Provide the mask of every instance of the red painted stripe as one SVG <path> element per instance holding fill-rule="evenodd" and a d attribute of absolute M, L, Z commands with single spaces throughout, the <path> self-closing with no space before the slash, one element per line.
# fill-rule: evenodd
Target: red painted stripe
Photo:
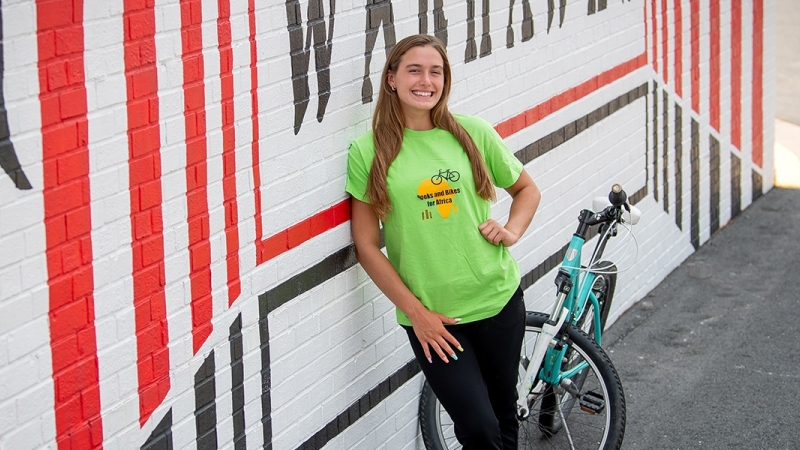
<path fill-rule="evenodd" d="M 652 29 L 651 33 L 652 49 L 652 61 L 653 67 L 656 73 L 660 72 L 659 71 L 658 58 L 658 29 L 657 25 L 656 4 L 656 0 L 651 0 L 651 15 Z"/>
<path fill-rule="evenodd" d="M 102 448 L 103 439 L 93 291 L 93 267 L 87 112 L 84 65 L 83 0 L 36 0 L 38 66 L 42 128 L 43 194 L 49 297 L 50 340 L 52 361 L 56 442 L 59 449 L 85 448 L 92 449 Z"/>
<path fill-rule="evenodd" d="M 646 3 L 647 2 L 643 3 L 643 14 L 644 32 L 644 36 L 643 40 L 645 49 L 645 53 L 647 50 L 647 39 L 649 35 L 648 30 L 647 8 Z"/>
<path fill-rule="evenodd" d="M 690 0 L 690 7 L 691 23 L 690 27 L 691 35 L 691 82 L 692 108 L 696 113 L 700 114 L 700 9 L 699 0 Z"/>
<path fill-rule="evenodd" d="M 253 139 L 251 143 L 252 155 L 252 165 L 254 184 L 255 216 L 254 218 L 255 228 L 256 256 L 257 265 L 266 261 L 262 259 L 263 249 L 263 245 L 262 241 L 263 233 L 261 218 L 260 162 L 260 157 L 259 153 L 260 149 L 259 144 L 260 131 L 258 119 L 259 106 L 258 99 L 258 68 L 257 45 L 255 37 L 256 33 L 255 0 L 248 0 L 248 7 L 250 54 L 251 86 L 251 118 Z"/>
<path fill-rule="evenodd" d="M 683 72 L 682 61 L 682 49 L 683 45 L 682 40 L 682 6 L 683 0 L 674 0 L 675 32 L 674 59 L 674 69 L 675 87 L 676 93 L 679 97 L 683 97 L 682 88 L 682 76 Z"/>
<path fill-rule="evenodd" d="M 200 0 L 180 0 L 181 16 L 182 58 L 183 63 L 186 146 L 187 156 L 186 167 L 188 227 L 189 239 L 191 300 L 193 347 L 195 354 L 212 332 L 212 307 L 210 263 L 211 259 L 209 236 L 209 219 L 207 189 L 207 154 L 204 67 L 204 58 L 202 52 L 202 13 Z"/>
<path fill-rule="evenodd" d="M 140 425 L 144 425 L 155 409 L 162 402 L 170 388 L 167 314 L 166 310 L 162 202 L 158 84 L 155 54 L 155 16 L 153 4 L 132 0 L 125 0 L 123 17 L 124 29 L 124 54 L 127 97 L 129 171 L 129 185 L 131 216 L 133 289 L 137 346 L 137 358 Z"/>
<path fill-rule="evenodd" d="M 763 23 L 763 0 L 753 0 L 753 45 L 752 88 L 752 156 L 754 164 L 759 167 L 763 167 L 763 38 L 764 34 Z"/>
<path fill-rule="evenodd" d="M 259 264 L 269 260 L 289 250 L 318 235 L 350 220 L 350 200 L 346 199 L 333 206 L 306 219 L 262 241 L 262 249 L 258 256 Z"/>
<path fill-rule="evenodd" d="M 258 77 L 256 43 L 255 0 L 248 0 L 248 11 L 250 32 L 251 78 L 252 124 L 253 134 L 252 149 L 255 207 L 256 259 L 257 266 L 313 238 L 350 220 L 350 200 L 346 199 L 298 223 L 263 240 L 260 175 L 259 134 L 258 113 L 259 109 L 257 92 L 258 84 Z"/>
<path fill-rule="evenodd" d="M 225 228 L 227 255 L 226 259 L 227 269 L 228 301 L 231 306 L 241 293 L 241 287 L 239 267 L 239 249 L 238 210 L 236 184 L 235 141 L 234 118 L 235 114 L 234 103 L 234 88 L 232 68 L 233 64 L 233 55 L 231 43 L 230 0 L 218 0 L 218 11 L 217 28 L 220 65 L 222 126 L 223 142 L 223 188 L 225 219 Z"/>
<path fill-rule="evenodd" d="M 555 112 L 581 99 L 605 86 L 646 65 L 648 54 L 644 53 L 602 73 L 547 100 L 538 105 L 504 121 L 494 127 L 501 137 L 505 138 L 533 124 Z"/>
<path fill-rule="evenodd" d="M 719 0 L 710 0 L 710 100 L 709 108 L 710 112 L 710 124 L 716 131 L 720 131 L 720 77 L 721 73 L 720 24 L 720 9 Z"/>
<path fill-rule="evenodd" d="M 741 53 L 742 47 L 742 15 L 741 0 L 731 0 L 732 19 L 731 22 L 731 142 L 737 149 L 741 149 L 741 89 L 742 67 L 742 57 Z"/>
<path fill-rule="evenodd" d="M 668 44 L 668 37 L 669 33 L 668 22 L 668 17 L 667 0 L 661 0 L 661 11 L 662 33 L 662 55 L 663 79 L 665 83 L 668 83 Z"/>

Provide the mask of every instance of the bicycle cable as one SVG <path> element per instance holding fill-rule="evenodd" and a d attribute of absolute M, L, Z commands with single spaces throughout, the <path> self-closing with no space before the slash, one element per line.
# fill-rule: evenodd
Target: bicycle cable
<path fill-rule="evenodd" d="M 628 241 L 628 236 L 633 240 L 635 253 L 634 253 L 633 262 L 627 267 L 623 269 L 618 269 L 615 271 L 592 269 L 592 265 L 596 263 L 597 252 L 598 248 L 596 247 L 589 261 L 588 266 L 576 269 L 582 272 L 589 272 L 597 274 L 617 274 L 625 272 L 633 268 L 634 264 L 638 260 L 639 246 L 637 238 L 633 232 L 632 227 L 626 223 L 614 221 L 619 225 L 620 225 L 627 230 L 627 235 L 621 237 L 622 240 Z M 604 240 L 612 228 L 610 225 L 599 238 Z M 611 252 L 612 257 L 620 251 L 617 249 Z M 627 248 L 631 247 L 629 241 L 623 256 L 628 252 Z"/>

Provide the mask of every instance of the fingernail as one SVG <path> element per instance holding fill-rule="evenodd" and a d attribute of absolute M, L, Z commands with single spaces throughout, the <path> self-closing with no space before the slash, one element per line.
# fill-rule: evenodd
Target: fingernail
<path fill-rule="evenodd" d="M 451 355 L 449 356 L 454 360 L 458 360 L 458 358 L 456 354 L 454 353 Z"/>
<path fill-rule="evenodd" d="M 463 347 L 460 346 L 456 348 L 461 352 L 465 351 L 464 350 Z"/>
<path fill-rule="evenodd" d="M 463 319 L 459 318 L 455 318 L 454 321 L 455 319 L 455 323 L 458 323 Z"/>
<path fill-rule="evenodd" d="M 430 358 L 427 358 L 428 362 L 432 364 L 432 358 L 428 357 Z"/>

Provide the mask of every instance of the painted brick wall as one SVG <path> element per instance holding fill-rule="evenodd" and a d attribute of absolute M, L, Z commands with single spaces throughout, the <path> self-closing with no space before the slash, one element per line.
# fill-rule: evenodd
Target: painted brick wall
<path fill-rule="evenodd" d="M 422 378 L 390 305 L 355 261 L 349 226 L 349 203 L 343 191 L 348 142 L 368 129 L 386 48 L 410 33 L 427 32 L 445 39 L 454 71 L 452 110 L 489 119 L 543 190 L 543 203 L 528 234 L 511 250 L 520 262 L 528 308 L 549 311 L 553 277 L 580 210 L 620 181 L 645 215 L 631 238 L 618 238 L 607 254 L 622 269 L 611 322 L 638 301 L 715 232 L 773 186 L 774 3 L 762 0 L 585 0 L 504 2 L 372 0 L 366 2 L 310 0 L 4 0 L 0 5 L 0 417 L 0 449 L 259 448 L 421 449 L 416 416 Z M 501 221 L 508 213 L 510 199 L 502 192 L 492 214 Z"/>

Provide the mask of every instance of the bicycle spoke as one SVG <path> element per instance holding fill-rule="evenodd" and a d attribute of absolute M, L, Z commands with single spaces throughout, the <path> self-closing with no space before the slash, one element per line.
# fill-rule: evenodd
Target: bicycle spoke
<path fill-rule="evenodd" d="M 556 407 L 559 415 L 561 419 L 563 426 L 565 432 L 569 441 L 570 449 L 575 450 L 574 442 L 573 442 L 570 430 L 569 431 L 569 426 L 561 408 L 561 402 L 558 402 Z"/>

